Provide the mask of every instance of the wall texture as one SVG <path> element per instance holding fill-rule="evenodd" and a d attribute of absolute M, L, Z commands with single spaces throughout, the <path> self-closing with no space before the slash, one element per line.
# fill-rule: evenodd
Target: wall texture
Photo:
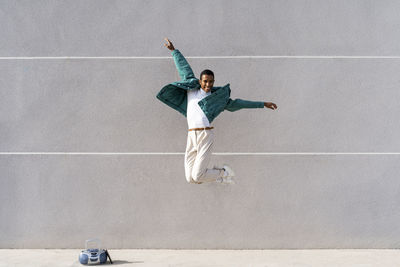
<path fill-rule="evenodd" d="M 81 248 L 87 238 L 99 237 L 107 248 L 259 249 L 264 248 L 399 248 L 400 154 L 381 154 L 387 152 L 400 152 L 399 97 L 400 41 L 400 2 L 364 0 L 220 1 L 121 1 L 92 0 L 84 1 L 10 1 L 0 1 L 0 229 L 0 248 Z M 179 79 L 169 51 L 163 46 L 163 37 L 169 37 L 175 46 L 185 55 L 197 75 L 205 68 L 214 70 L 217 86 L 231 83 L 232 98 L 275 102 L 278 110 L 262 109 L 222 113 L 213 123 L 216 135 L 214 161 L 217 166 L 227 162 L 236 170 L 237 185 L 188 184 L 184 176 L 183 153 L 186 145 L 187 125 L 186 118 L 154 98 L 163 85 Z"/>

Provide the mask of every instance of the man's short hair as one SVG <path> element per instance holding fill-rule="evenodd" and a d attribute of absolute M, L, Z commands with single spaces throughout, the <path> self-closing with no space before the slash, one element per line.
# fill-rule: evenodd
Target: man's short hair
<path fill-rule="evenodd" d="M 203 75 L 212 75 L 214 79 L 214 74 L 211 70 L 207 69 L 206 69 L 202 71 L 200 75 L 200 80 L 201 80 Z"/>

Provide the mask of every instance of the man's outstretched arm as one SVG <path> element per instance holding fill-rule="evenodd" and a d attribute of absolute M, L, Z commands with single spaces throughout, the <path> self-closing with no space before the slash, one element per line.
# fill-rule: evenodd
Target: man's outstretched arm
<path fill-rule="evenodd" d="M 232 112 L 245 108 L 262 108 L 266 107 L 274 110 L 277 109 L 277 105 L 271 102 L 250 101 L 246 100 L 238 99 L 234 99 L 236 100 L 229 99 L 229 100 L 226 106 L 225 105 L 225 109 Z"/>
<path fill-rule="evenodd" d="M 177 69 L 180 76 L 182 80 L 186 80 L 190 79 L 195 78 L 195 76 L 189 64 L 179 50 L 175 49 L 173 45 L 168 38 L 165 38 L 166 42 L 167 41 L 166 45 L 164 42 L 164 46 L 166 46 L 171 52 Z"/>

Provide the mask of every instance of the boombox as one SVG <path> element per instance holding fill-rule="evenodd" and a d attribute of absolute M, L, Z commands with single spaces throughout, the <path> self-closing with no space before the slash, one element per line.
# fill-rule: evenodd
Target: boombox
<path fill-rule="evenodd" d="M 101 249 L 101 243 L 99 239 L 88 239 L 90 240 L 86 240 L 85 246 L 85 250 L 82 250 L 79 256 L 79 261 L 80 263 L 85 265 L 96 264 L 102 264 L 107 262 L 107 256 L 112 264 L 113 263 L 109 254 L 107 250 Z M 96 246 L 89 247 L 90 242 L 96 244 Z"/>

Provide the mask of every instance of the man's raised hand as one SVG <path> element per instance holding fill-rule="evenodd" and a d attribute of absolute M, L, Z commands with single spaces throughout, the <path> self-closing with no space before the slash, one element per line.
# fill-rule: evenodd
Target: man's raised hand
<path fill-rule="evenodd" d="M 277 105 L 271 102 L 264 102 L 264 107 L 266 107 L 274 110 L 277 109 Z"/>
<path fill-rule="evenodd" d="M 169 40 L 168 38 L 163 39 L 167 41 L 167 43 L 164 43 L 164 47 L 165 46 L 170 50 L 172 51 L 175 50 L 174 46 L 173 45 Z"/>

